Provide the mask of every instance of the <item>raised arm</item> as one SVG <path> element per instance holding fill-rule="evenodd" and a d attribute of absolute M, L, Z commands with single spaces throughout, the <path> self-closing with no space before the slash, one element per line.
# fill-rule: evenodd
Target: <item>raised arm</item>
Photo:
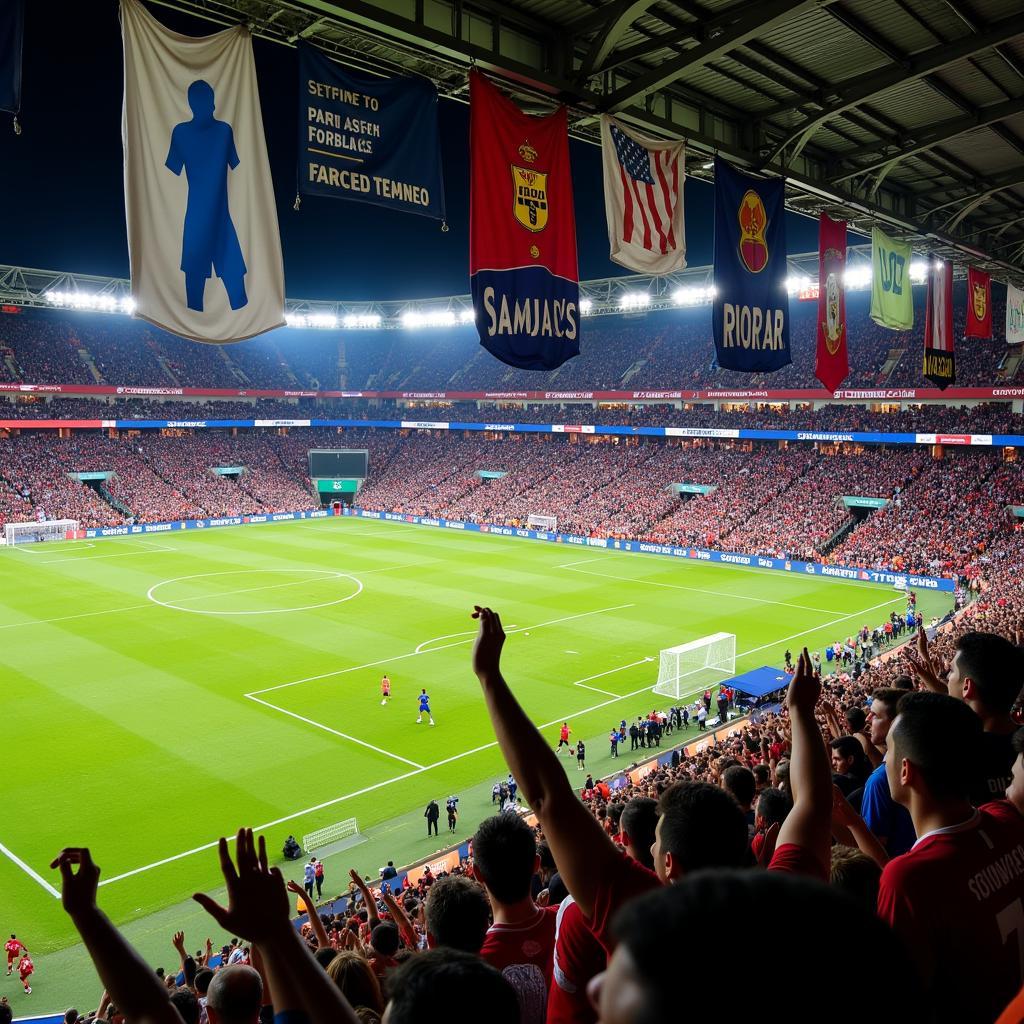
<path fill-rule="evenodd" d="M 79 933 L 104 986 L 122 1014 L 136 1024 L 183 1024 L 182 1019 L 170 1001 L 168 992 L 156 975 L 98 907 L 96 900 L 100 869 L 93 863 L 88 848 L 65 848 L 50 865 L 61 873 L 63 905 Z"/>
<path fill-rule="evenodd" d="M 833 785 L 833 806 L 832 827 L 833 835 L 837 842 L 843 845 L 854 846 L 871 858 L 883 869 L 888 862 L 889 858 L 884 846 L 870 830 L 862 818 L 852 807 L 838 786 Z"/>
<path fill-rule="evenodd" d="M 905 651 L 905 656 L 912 673 L 919 684 L 929 691 L 944 694 L 948 694 L 948 689 L 935 668 L 930 653 L 925 629 L 919 629 L 917 636 L 917 652 L 915 656 L 909 649 L 909 644 Z"/>
<path fill-rule="evenodd" d="M 812 854 L 822 867 L 827 867 L 830 856 L 832 797 L 831 769 L 828 756 L 815 716 L 815 708 L 821 692 L 820 677 L 814 673 L 808 651 L 804 648 L 798 661 L 797 670 L 789 686 L 787 698 L 791 729 L 790 784 L 793 797 L 793 807 L 780 828 L 777 846 L 795 845 Z"/>
<path fill-rule="evenodd" d="M 286 887 L 279 869 L 268 867 L 264 838 L 259 836 L 258 848 L 254 843 L 252 831 L 243 829 L 236 837 L 237 870 L 232 862 L 226 839 L 220 839 L 219 853 L 228 893 L 228 906 L 224 908 L 206 894 L 195 894 L 193 898 L 226 930 L 246 938 L 258 947 L 273 994 L 275 1015 L 290 1011 L 304 1013 L 311 1024 L 358 1024 L 358 1018 L 341 992 L 309 952 L 289 920 L 289 904 Z"/>
<path fill-rule="evenodd" d="M 330 942 L 324 925 L 314 905 L 303 888 L 297 882 L 290 880 L 287 883 L 287 890 L 301 899 L 318 945 L 319 949 L 329 948 Z"/>
<path fill-rule="evenodd" d="M 408 916 L 405 910 L 394 898 L 390 892 L 382 891 L 382 898 L 388 911 L 395 923 L 403 940 L 408 948 L 415 951 L 419 948 L 419 937 L 414 926 Z"/>
<path fill-rule="evenodd" d="M 593 912 L 598 880 L 615 867 L 621 855 L 603 829 L 577 797 L 558 759 L 520 706 L 500 672 L 500 658 L 505 636 L 498 614 L 490 609 L 477 606 L 472 616 L 479 619 L 479 631 L 473 652 L 473 668 L 480 682 L 501 752 L 528 803 L 538 818 L 561 876 L 585 916 L 589 917 Z"/>
<path fill-rule="evenodd" d="M 370 929 L 376 926 L 380 921 L 375 900 L 365 882 L 355 869 L 350 869 L 350 876 L 359 891 L 366 906 L 368 914 L 368 925 Z"/>

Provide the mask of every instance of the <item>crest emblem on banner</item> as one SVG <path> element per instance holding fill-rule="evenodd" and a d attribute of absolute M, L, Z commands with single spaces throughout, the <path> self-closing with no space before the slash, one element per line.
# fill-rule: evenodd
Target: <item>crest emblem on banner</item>
<path fill-rule="evenodd" d="M 986 319 L 987 313 L 987 290 L 984 283 L 975 283 L 973 287 L 973 293 L 972 297 L 974 314 L 977 320 L 982 321 Z"/>
<path fill-rule="evenodd" d="M 824 255 L 825 268 L 827 272 L 824 283 L 825 297 L 825 317 L 822 323 L 822 331 L 827 351 L 831 355 L 836 355 L 841 345 L 845 329 L 844 319 L 841 310 L 842 284 L 840 274 L 844 265 L 844 254 L 829 248 Z"/>
<path fill-rule="evenodd" d="M 751 188 L 743 195 L 738 213 L 740 227 L 739 254 L 744 265 L 751 273 L 758 273 L 768 264 L 769 254 L 765 236 L 768 219 L 764 204 L 759 194 Z"/>
<path fill-rule="evenodd" d="M 530 169 L 511 165 L 514 188 L 514 216 L 523 227 L 532 232 L 541 232 L 548 225 L 548 207 L 547 174 Z"/>

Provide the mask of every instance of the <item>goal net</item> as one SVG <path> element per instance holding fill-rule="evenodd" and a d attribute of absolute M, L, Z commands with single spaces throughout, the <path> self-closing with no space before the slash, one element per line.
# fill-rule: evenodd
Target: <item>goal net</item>
<path fill-rule="evenodd" d="M 661 651 L 658 680 L 652 691 L 676 699 L 719 684 L 735 675 L 735 634 L 721 632 Z"/>
<path fill-rule="evenodd" d="M 548 532 L 557 532 L 557 517 L 548 515 L 530 514 L 527 520 L 527 528 L 530 529 Z"/>
<path fill-rule="evenodd" d="M 9 545 L 61 540 L 68 539 L 69 535 L 74 537 L 79 528 L 79 521 L 67 519 L 17 523 L 6 523 L 4 529 L 5 542 Z"/>
<path fill-rule="evenodd" d="M 325 847 L 344 840 L 359 838 L 360 835 L 356 818 L 350 818 L 314 831 L 303 836 L 302 845 L 307 852 Z"/>

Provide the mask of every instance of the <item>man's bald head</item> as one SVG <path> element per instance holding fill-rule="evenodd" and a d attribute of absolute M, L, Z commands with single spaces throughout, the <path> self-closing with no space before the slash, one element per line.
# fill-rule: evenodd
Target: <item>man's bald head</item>
<path fill-rule="evenodd" d="M 263 998 L 263 985 L 259 973 L 248 965 L 234 965 L 222 968 L 216 972 L 210 983 L 207 995 L 207 1009 L 211 1024 L 255 1024 L 258 1020 Z"/>

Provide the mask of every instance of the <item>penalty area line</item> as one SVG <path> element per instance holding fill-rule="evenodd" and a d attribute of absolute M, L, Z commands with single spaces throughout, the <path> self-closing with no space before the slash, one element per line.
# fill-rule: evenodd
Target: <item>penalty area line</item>
<path fill-rule="evenodd" d="M 0 843 L 0 852 L 44 889 L 52 896 L 59 899 L 61 895 L 57 889 L 15 854 L 6 846 Z"/>
<path fill-rule="evenodd" d="M 370 793 L 429 771 L 491 749 L 498 745 L 496 740 L 472 749 L 378 782 L 356 791 L 333 798 L 254 827 L 254 831 L 261 832 Z M 859 610 L 831 621 L 739 653 L 737 657 L 744 657 L 799 638 L 897 602 L 901 598 L 894 598 L 871 608 Z M 104 886 L 215 848 L 220 840 L 213 841 L 99 881 L 99 885 Z M 642 694 L 653 692 L 649 684 L 639 689 L 557 717 L 548 722 L 536 725 L 537 730 L 551 728 L 572 717 L 579 717 Z M 17 862 L 36 880 L 48 890 L 53 888 L 22 862 Z M 681 702 L 704 691 L 702 687 L 675 699 Z M 233 835 L 228 837 L 229 843 L 235 839 Z M 10 857 L 10 852 L 0 847 Z"/>

